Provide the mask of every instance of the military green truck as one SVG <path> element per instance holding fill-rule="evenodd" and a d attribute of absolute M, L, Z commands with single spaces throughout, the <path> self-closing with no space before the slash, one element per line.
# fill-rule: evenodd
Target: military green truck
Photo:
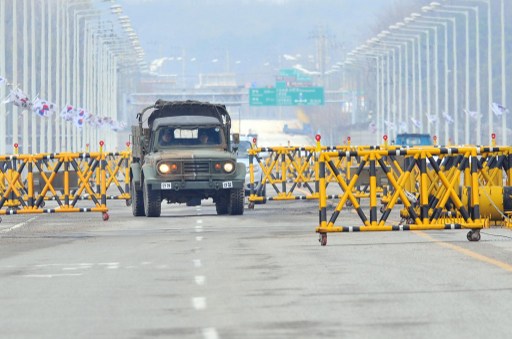
<path fill-rule="evenodd" d="M 137 116 L 138 124 L 132 127 L 132 162 L 130 170 L 130 186 L 132 211 L 134 216 L 160 217 L 162 200 L 168 203 L 186 203 L 188 207 L 200 205 L 202 200 L 212 198 L 218 214 L 242 215 L 244 211 L 244 183 L 246 172 L 245 165 L 237 162 L 235 153 L 230 140 L 231 119 L 224 105 L 193 101 L 171 101 L 157 100 L 155 104 L 144 109 Z"/>

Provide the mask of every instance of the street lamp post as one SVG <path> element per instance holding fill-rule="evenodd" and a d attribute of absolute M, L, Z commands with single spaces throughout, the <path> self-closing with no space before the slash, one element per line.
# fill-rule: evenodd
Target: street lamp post
<path fill-rule="evenodd" d="M 405 100 L 404 110 L 407 115 L 412 110 L 412 117 L 415 118 L 417 117 L 415 106 L 416 96 L 416 76 L 415 72 L 417 68 L 415 59 L 416 53 L 416 40 L 420 37 L 416 34 L 409 34 L 405 33 L 403 34 L 391 33 L 386 36 L 386 41 L 397 41 L 405 43 L 405 66 L 404 64 L 405 73 L 404 94 Z M 404 25 L 392 25 L 390 29 L 395 30 Z M 413 127 L 406 129 L 412 131 L 416 131 L 417 127 L 413 123 Z M 412 58 L 409 58 L 409 43 L 411 46 Z M 412 79 L 412 92 L 409 84 L 410 74 Z M 410 91 L 412 95 L 412 102 L 410 102 Z M 410 119 L 406 119 L 409 126 Z M 409 60 L 412 59 L 412 62 Z"/>
<path fill-rule="evenodd" d="M 6 46 L 5 29 L 6 16 L 5 9 L 5 2 L 0 0 L 0 76 L 6 76 L 6 53 L 5 44 Z M 0 154 L 6 154 L 6 145 L 7 141 L 6 130 L 7 121 L 5 105 L 0 104 L 0 138 L 4 139 L 0 141 Z M 6 94 L 5 91 L 6 86 L 5 85 L 0 85 L 0 98 L 4 98 Z"/>

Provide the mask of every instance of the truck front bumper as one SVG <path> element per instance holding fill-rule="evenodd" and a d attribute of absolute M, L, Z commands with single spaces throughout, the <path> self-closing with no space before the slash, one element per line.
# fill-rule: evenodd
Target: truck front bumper
<path fill-rule="evenodd" d="M 152 190 L 170 191 L 191 190 L 212 190 L 237 189 L 244 188 L 244 181 L 234 180 L 225 180 L 219 181 L 215 180 L 207 181 L 159 181 L 150 180 L 145 181 Z"/>

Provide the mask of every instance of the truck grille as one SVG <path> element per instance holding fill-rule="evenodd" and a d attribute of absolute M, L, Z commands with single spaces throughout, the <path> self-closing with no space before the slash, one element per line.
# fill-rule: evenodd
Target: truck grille
<path fill-rule="evenodd" d="M 184 162 L 183 165 L 183 174 L 197 174 L 204 173 L 208 174 L 210 169 L 210 165 L 208 161 L 199 161 L 195 162 Z"/>

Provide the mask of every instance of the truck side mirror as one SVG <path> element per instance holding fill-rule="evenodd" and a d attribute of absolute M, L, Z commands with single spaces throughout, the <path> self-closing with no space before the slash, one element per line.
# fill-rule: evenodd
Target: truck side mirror
<path fill-rule="evenodd" d="M 240 134 L 238 133 L 233 133 L 232 136 L 233 140 L 232 141 L 232 148 L 233 152 L 237 152 L 238 151 L 238 147 L 240 142 Z"/>
<path fill-rule="evenodd" d="M 233 143 L 238 145 L 240 141 L 240 134 L 238 133 L 233 133 Z"/>

